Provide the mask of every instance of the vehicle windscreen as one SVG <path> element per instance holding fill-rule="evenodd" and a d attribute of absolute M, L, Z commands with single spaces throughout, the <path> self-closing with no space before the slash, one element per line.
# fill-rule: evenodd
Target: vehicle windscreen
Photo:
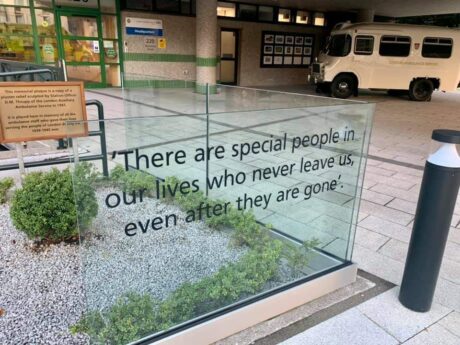
<path fill-rule="evenodd" d="M 351 47 L 351 36 L 346 34 L 339 34 L 330 36 L 327 42 L 326 46 L 324 50 L 327 55 L 332 56 L 341 57 L 346 56 L 350 53 Z"/>

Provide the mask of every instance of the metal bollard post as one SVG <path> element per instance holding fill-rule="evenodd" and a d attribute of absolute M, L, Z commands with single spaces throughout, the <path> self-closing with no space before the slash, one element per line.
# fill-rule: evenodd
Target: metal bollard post
<path fill-rule="evenodd" d="M 460 131 L 446 130 L 434 130 L 432 136 L 433 140 L 443 143 L 439 150 L 430 155 L 426 163 L 408 253 L 399 295 L 399 299 L 402 304 L 413 311 L 425 312 L 430 310 L 440 269 L 455 205 L 460 185 L 460 158 L 455 145 L 460 143 Z"/>

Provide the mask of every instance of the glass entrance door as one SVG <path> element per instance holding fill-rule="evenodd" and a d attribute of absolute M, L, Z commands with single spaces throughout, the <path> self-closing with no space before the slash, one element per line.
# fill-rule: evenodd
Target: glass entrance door
<path fill-rule="evenodd" d="M 221 29 L 221 49 L 220 59 L 221 57 L 220 66 L 220 80 L 222 84 L 236 85 L 238 72 L 237 70 L 238 66 L 238 30 L 234 29 Z"/>
<path fill-rule="evenodd" d="M 86 87 L 106 87 L 105 63 L 103 51 L 102 28 L 100 14 L 87 9 L 57 9 L 59 21 L 57 26 L 58 28 L 59 52 L 60 58 L 66 60 L 68 80 L 78 80 L 84 81 Z"/>

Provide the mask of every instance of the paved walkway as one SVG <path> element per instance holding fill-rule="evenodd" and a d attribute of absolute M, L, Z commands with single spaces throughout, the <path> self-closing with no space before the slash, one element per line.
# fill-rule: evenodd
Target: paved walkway
<path fill-rule="evenodd" d="M 432 148 L 430 140 L 431 131 L 436 128 L 460 129 L 460 94 L 446 94 L 436 93 L 430 103 L 418 103 L 399 98 L 392 98 L 382 94 L 365 94 L 357 99 L 376 102 L 376 112 L 356 237 L 353 258 L 362 269 L 396 284 L 400 284 L 425 161 Z M 429 313 L 414 313 L 401 306 L 397 300 L 398 287 L 387 292 L 314 327 L 288 340 L 286 344 L 411 344 L 460 344 L 460 198 L 456 207 L 433 307 Z M 164 103 L 151 108 L 149 115 L 153 116 L 172 115 L 170 109 L 191 114 L 201 112 L 200 98 L 190 100 L 199 105 L 192 109 L 178 106 L 164 98 Z M 88 96 L 102 100 L 106 106 L 106 113 L 111 117 L 122 117 L 126 112 L 113 97 L 88 92 Z M 133 102 L 139 101 L 137 105 L 133 103 L 130 116 L 136 116 L 146 99 L 140 99 L 135 95 L 128 95 Z M 190 122 L 186 133 L 203 130 L 200 126 L 193 127 Z M 119 96 L 119 90 L 103 90 L 113 96 Z M 306 92 L 302 87 L 292 87 L 287 91 Z M 223 102 L 219 106 L 225 110 L 230 107 Z M 246 120 L 240 117 L 237 122 Z"/>

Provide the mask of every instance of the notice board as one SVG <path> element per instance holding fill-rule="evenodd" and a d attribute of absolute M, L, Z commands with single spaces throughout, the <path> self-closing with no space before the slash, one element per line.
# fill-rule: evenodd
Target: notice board
<path fill-rule="evenodd" d="M 88 135 L 87 122 L 79 122 L 72 126 L 66 126 L 67 121 L 87 121 L 83 82 L 1 82 L 0 87 L 0 143 L 55 139 L 84 136 Z"/>

